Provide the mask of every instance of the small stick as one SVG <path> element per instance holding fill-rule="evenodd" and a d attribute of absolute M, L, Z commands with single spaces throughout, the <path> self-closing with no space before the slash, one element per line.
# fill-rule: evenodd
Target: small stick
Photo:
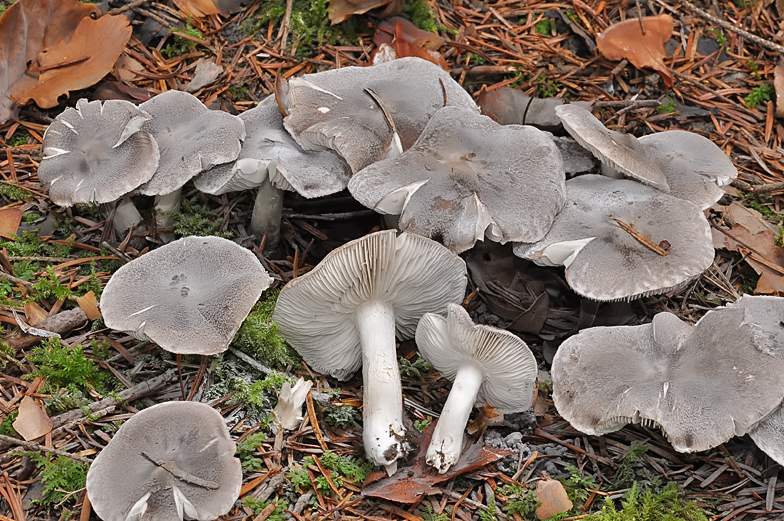
<path fill-rule="evenodd" d="M 151 462 L 167 471 L 175 477 L 182 481 L 208 489 L 215 490 L 219 488 L 219 483 L 197 477 L 177 467 L 174 461 L 170 460 L 163 460 L 157 459 L 145 451 L 140 451 L 141 454 Z"/>
<path fill-rule="evenodd" d="M 377 103 L 381 110 L 385 119 L 393 132 L 393 133 L 397 134 L 397 130 L 393 120 L 387 110 L 383 104 L 381 100 L 374 91 L 369 88 L 364 88 L 364 91 L 373 98 L 373 100 Z"/>
<path fill-rule="evenodd" d="M 628 233 L 639 242 L 656 253 L 662 256 L 667 256 L 667 251 L 637 231 L 630 225 L 610 215 L 608 217 L 617 223 L 622 229 Z"/>
<path fill-rule="evenodd" d="M 444 100 L 443 107 L 447 107 L 447 93 L 445 84 L 442 78 L 438 78 L 442 89 L 442 92 Z"/>
<path fill-rule="evenodd" d="M 640 2 L 639 0 L 635 0 L 638 14 L 638 19 L 642 34 L 645 35 L 646 31 L 643 19 L 642 11 L 641 7 Z"/>
<path fill-rule="evenodd" d="M 33 451 L 39 451 L 51 453 L 56 455 L 63 456 L 88 464 L 88 465 L 92 463 L 90 459 L 74 454 L 69 453 L 65 451 L 48 447 L 35 442 L 30 442 L 4 435 L 0 435 L 0 440 L 7 443 L 17 445 L 25 449 Z M 0 458 L 13 456 L 18 453 L 10 451 Z"/>
<path fill-rule="evenodd" d="M 285 108 L 280 98 L 279 91 L 279 82 L 281 80 L 279 68 L 273 83 L 273 91 L 275 99 L 280 111 L 284 118 L 288 116 L 288 113 Z M 266 233 L 265 236 L 266 239 Z"/>

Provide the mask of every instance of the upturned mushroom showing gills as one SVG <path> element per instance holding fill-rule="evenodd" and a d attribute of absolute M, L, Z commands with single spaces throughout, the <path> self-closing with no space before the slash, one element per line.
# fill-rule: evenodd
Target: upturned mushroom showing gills
<path fill-rule="evenodd" d="M 509 125 L 503 126 L 469 109 L 458 107 L 445 107 L 436 112 L 412 147 L 400 156 L 379 161 L 356 173 L 349 182 L 349 190 L 360 203 L 383 214 L 400 215 L 398 228 L 437 240 L 454 252 L 459 253 L 471 248 L 477 240 L 487 237 L 498 242 L 534 242 L 545 236 L 565 201 L 565 176 L 561 154 L 549 135 L 531 126 Z"/>
<path fill-rule="evenodd" d="M 652 323 L 638 326 L 597 327 L 584 330 L 564 342 L 555 355 L 552 366 L 553 396 L 557 411 L 577 429 L 589 435 L 600 435 L 615 431 L 630 423 L 659 426 L 678 452 L 688 452 L 706 450 L 725 442 L 735 435 L 743 435 L 779 405 L 784 397 L 784 361 L 760 350 L 757 329 L 747 322 L 742 309 L 725 308 L 707 312 L 694 327 L 670 313 L 657 313 Z"/>
<path fill-rule="evenodd" d="M 420 236 L 390 230 L 371 234 L 348 243 L 333 251 L 311 271 L 289 282 L 279 294 L 274 315 L 282 334 L 313 369 L 344 380 L 361 366 L 363 377 L 363 437 L 366 454 L 370 460 L 384 467 L 390 476 L 396 471 L 396 460 L 408 452 L 403 423 L 402 390 L 397 360 L 395 336 L 401 339 L 413 338 L 418 320 L 427 312 L 446 312 L 447 305 L 463 300 L 467 279 L 465 262 L 438 243 Z"/>
<path fill-rule="evenodd" d="M 156 249 L 132 261 L 116 271 L 103 291 L 100 305 L 107 327 L 130 332 L 140 338 L 151 340 L 167 351 L 184 354 L 215 354 L 226 350 L 241 324 L 263 291 L 271 284 L 272 280 L 253 253 L 229 240 L 213 236 L 201 237 L 192 236 L 183 238 Z"/>
<path fill-rule="evenodd" d="M 290 79 L 287 86 L 281 94 L 281 101 L 287 114 L 284 120 L 285 127 L 301 147 L 306 150 L 334 149 L 347 161 L 354 173 L 388 155 L 394 155 L 409 148 L 416 140 L 433 114 L 443 106 L 462 106 L 478 113 L 478 108 L 469 94 L 440 67 L 423 59 L 410 57 L 368 67 L 346 67 Z"/>
<path fill-rule="evenodd" d="M 75 108 L 66 108 L 48 128 L 44 135 L 43 148 L 44 157 L 40 163 L 38 174 L 41 181 L 48 189 L 51 200 L 59 205 L 108 203 L 116 200 L 149 180 L 155 172 L 159 162 L 159 151 L 155 140 L 151 134 L 139 129 L 152 117 L 129 102 L 116 100 L 89 102 L 85 99 L 79 99 Z"/>
<path fill-rule="evenodd" d="M 474 324 L 467 311 L 457 304 L 449 304 L 447 319 L 435 313 L 426 313 L 420 321 L 416 331 L 416 341 L 421 354 L 445 377 L 454 382 L 431 439 L 426 455 L 426 462 L 443 474 L 458 461 L 462 450 L 463 432 L 474 404 L 486 402 L 504 413 L 521 412 L 531 407 L 534 395 L 534 384 L 538 370 L 535 358 L 523 340 L 511 333 L 494 327 Z"/>
<path fill-rule="evenodd" d="M 572 289 L 580 295 L 599 301 L 617 301 L 666 292 L 697 277 L 713 263 L 714 254 L 709 223 L 702 212 L 695 205 L 629 179 L 615 179 L 597 175 L 581 175 L 566 182 L 566 203 L 546 236 L 535 244 L 515 244 L 514 254 L 542 265 L 566 267 L 566 279 Z"/>
<path fill-rule="evenodd" d="M 142 521 L 165 520 L 170 521 L 187 519 L 210 521 L 228 512 L 240 494 L 242 479 L 242 469 L 239 459 L 235 458 L 236 444 L 230 437 L 222 416 L 210 406 L 197 402 L 166 402 L 152 406 L 137 413 L 123 424 L 105 448 L 96 457 L 89 470 L 86 481 L 87 493 L 95 513 L 104 521 Z"/>

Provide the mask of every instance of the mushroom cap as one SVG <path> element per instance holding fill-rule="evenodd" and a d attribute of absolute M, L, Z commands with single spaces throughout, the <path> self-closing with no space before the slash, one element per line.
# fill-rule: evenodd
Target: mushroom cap
<path fill-rule="evenodd" d="M 436 112 L 412 147 L 400 156 L 379 161 L 356 173 L 349 182 L 349 190 L 360 203 L 382 213 L 400 213 L 399 228 L 440 241 L 457 254 L 472 247 L 477 239 L 483 239 L 489 227 L 489 236 L 498 241 L 534 242 L 544 237 L 565 201 L 565 177 L 561 155 L 547 134 L 533 127 L 516 125 L 500 125 L 487 117 L 461 107 L 445 107 Z"/>
<path fill-rule="evenodd" d="M 380 99 L 396 126 L 404 150 L 412 146 L 433 114 L 444 106 L 462 106 L 478 113 L 478 108 L 469 94 L 440 67 L 421 58 L 409 57 L 368 67 L 346 67 L 290 79 L 284 103 L 288 112 L 283 124 L 300 146 L 306 150 L 334 149 L 346 160 L 354 173 L 386 156 L 393 140 L 393 133 L 378 104 L 366 89 L 370 90 Z"/>
<path fill-rule="evenodd" d="M 384 299 L 394 307 L 396 332 L 399 339 L 413 338 L 419 319 L 427 312 L 445 313 L 448 302 L 461 302 L 464 296 L 467 279 L 465 262 L 436 242 L 414 234 L 402 233 L 398 237 L 393 229 L 371 234 L 348 243 L 332 251 L 311 271 L 290 281 L 278 295 L 273 319 L 278 323 L 282 335 L 314 369 L 339 379 L 345 379 L 362 366 L 362 354 L 359 338 L 352 315 L 359 305 L 372 299 Z"/>
<path fill-rule="evenodd" d="M 170 352 L 186 354 L 213 354 L 225 351 L 242 322 L 263 291 L 271 284 L 272 280 L 253 253 L 229 240 L 217 237 L 200 237 L 193 236 L 183 238 L 153 250 L 123 266 L 112 276 L 101 297 L 101 309 L 107 326 L 117 330 L 135 332 L 151 340 Z"/>
<path fill-rule="evenodd" d="M 635 180 L 668 193 L 669 188 L 665 174 L 661 169 L 646 158 L 636 137 L 629 134 L 624 134 L 607 129 L 589 110 L 576 104 L 555 106 L 556 113 L 561 120 L 565 129 L 580 145 L 589 150 L 604 164 Z"/>
<path fill-rule="evenodd" d="M 174 486 L 196 510 L 198 521 L 210 521 L 228 512 L 240 494 L 242 479 L 241 462 L 234 456 L 236 444 L 230 437 L 222 416 L 210 406 L 197 402 L 166 402 L 152 406 L 137 413 L 123 424 L 106 447 L 96 457 L 87 474 L 86 487 L 91 504 L 97 515 L 104 521 L 127 521 L 130 510 L 148 493 L 146 515 L 141 514 L 140 519 L 182 519 L 174 493 Z M 186 479 L 181 479 L 151 460 L 186 473 Z M 192 483 L 196 477 L 203 485 Z"/>
<path fill-rule="evenodd" d="M 723 196 L 724 192 L 720 187 L 727 185 L 739 175 L 737 169 L 729 158 L 711 140 L 693 132 L 678 130 L 671 130 L 644 136 L 638 139 L 638 143 L 646 157 L 663 171 L 672 196 L 690 201 L 703 210 L 711 206 Z"/>
<path fill-rule="evenodd" d="M 139 129 L 151 116 L 128 101 L 113 100 L 88 102 L 85 98 L 76 102 L 76 108 L 67 108 L 57 117 L 44 134 L 43 150 L 44 156 L 38 170 L 39 178 L 48 189 L 51 200 L 61 206 L 90 203 L 107 203 L 118 199 L 149 180 L 158 166 L 159 158 L 158 146 L 152 135 Z"/>
<path fill-rule="evenodd" d="M 241 142 L 245 137 L 244 123 L 240 118 L 225 112 L 209 110 L 197 97 L 185 92 L 172 90 L 164 92 L 141 104 L 141 108 L 153 117 L 142 127 L 156 138 L 160 152 L 160 162 L 154 176 L 138 190 L 144 195 L 163 195 L 171 193 L 179 189 L 189 180 L 200 172 L 213 166 L 235 160 L 240 152 Z"/>
<path fill-rule="evenodd" d="M 713 263 L 714 253 L 709 224 L 702 212 L 690 202 L 670 196 L 629 179 L 614 179 L 598 175 L 582 175 L 566 181 L 567 201 L 545 238 L 535 244 L 516 244 L 514 250 L 516 255 L 532 260 L 541 265 L 566 265 L 566 279 L 575 292 L 594 300 L 609 301 L 635 298 L 667 291 L 697 277 Z M 637 240 L 608 216 L 624 222 L 655 244 L 670 243 L 665 256 L 660 255 Z"/>
<path fill-rule="evenodd" d="M 215 166 L 196 177 L 193 183 L 198 190 L 215 195 L 258 187 L 268 175 L 270 167 L 272 171 L 270 180 L 278 189 L 293 190 L 308 198 L 322 197 L 345 189 L 351 174 L 350 168 L 342 158 L 332 151 L 303 151 L 283 127 L 283 117 L 273 95 L 269 96 L 257 106 L 239 115 L 245 125 L 246 137 L 236 161 Z"/>
<path fill-rule="evenodd" d="M 576 174 L 590 171 L 597 166 L 596 160 L 592 153 L 581 145 L 576 141 L 567 137 L 560 137 L 550 134 L 549 136 L 553 141 L 561 154 L 564 165 L 564 170 L 566 174 Z"/>
<path fill-rule="evenodd" d="M 768 355 L 756 346 L 754 329 L 744 322 L 744 312 L 738 308 L 709 311 L 693 328 L 670 313 L 657 313 L 652 323 L 638 326 L 597 327 L 584 330 L 563 343 L 554 357 L 552 371 L 555 404 L 560 414 L 578 430 L 591 435 L 602 435 L 619 429 L 628 423 L 653 423 L 661 427 L 676 450 L 682 452 L 706 450 L 722 443 L 736 435 L 743 435 L 779 404 L 784 396 L 784 362 Z"/>
<path fill-rule="evenodd" d="M 481 365 L 484 371 L 484 379 L 477 396 L 477 404 L 486 402 L 505 414 L 525 411 L 532 405 L 538 368 L 534 356 L 524 341 L 508 331 L 485 325 L 475 325 L 466 310 L 458 304 L 449 303 L 447 319 L 436 313 L 426 313 L 420 321 L 416 331 L 416 343 L 422 355 L 445 377 L 453 381 L 462 362 L 470 360 Z"/>

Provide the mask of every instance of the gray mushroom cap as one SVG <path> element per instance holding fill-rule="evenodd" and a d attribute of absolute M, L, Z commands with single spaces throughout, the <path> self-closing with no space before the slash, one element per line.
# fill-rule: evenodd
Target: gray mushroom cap
<path fill-rule="evenodd" d="M 555 404 L 560 414 L 578 430 L 591 435 L 600 435 L 617 430 L 629 423 L 655 424 L 661 427 L 676 450 L 682 452 L 706 450 L 723 443 L 735 435 L 743 435 L 779 404 L 784 396 L 784 361 L 775 359 L 760 350 L 755 343 L 755 331 L 745 323 L 742 310 L 726 309 L 707 313 L 693 328 L 668 312 L 655 315 L 652 323 L 640 326 L 597 327 L 584 330 L 561 345 L 553 360 L 552 371 Z"/>
<path fill-rule="evenodd" d="M 445 107 L 435 113 L 414 145 L 400 156 L 379 161 L 356 173 L 349 182 L 349 190 L 359 202 L 382 213 L 400 214 L 400 229 L 442 241 L 451 250 L 458 253 L 471 248 L 477 240 L 487 235 L 498 241 L 535 242 L 544 236 L 564 203 L 565 177 L 561 156 L 553 142 L 544 132 L 529 126 L 501 125 L 468 109 L 457 107 Z"/>
<path fill-rule="evenodd" d="M 239 115 L 245 125 L 246 137 L 236 161 L 215 166 L 196 177 L 194 181 L 196 189 L 215 195 L 258 187 L 269 174 L 272 185 L 280 189 L 293 190 L 308 198 L 322 197 L 345 189 L 351 174 L 350 168 L 342 158 L 332 151 L 304 151 L 294 140 L 283 127 L 283 117 L 273 95 L 269 96 L 257 106 Z"/>
<path fill-rule="evenodd" d="M 385 157 L 393 143 L 393 133 L 376 100 L 368 93 L 368 89 L 380 99 L 397 128 L 403 151 L 412 146 L 433 114 L 443 106 L 462 106 L 478 113 L 478 108 L 469 94 L 440 67 L 422 59 L 410 57 L 368 67 L 350 67 L 332 70 L 290 79 L 284 101 L 288 115 L 284 120 L 284 126 L 304 150 L 332 149 L 338 152 L 348 163 L 354 173 L 368 165 Z"/>
<path fill-rule="evenodd" d="M 278 296 L 274 316 L 284 337 L 315 370 L 344 380 L 363 365 L 359 337 L 352 317 L 355 309 L 365 301 L 376 298 L 391 302 L 394 309 L 396 335 L 401 339 L 413 338 L 419 319 L 427 312 L 445 313 L 448 302 L 462 301 L 467 280 L 465 262 L 434 241 L 414 234 L 403 233 L 397 236 L 394 229 L 370 234 L 334 250 L 310 272 L 289 282 Z"/>
<path fill-rule="evenodd" d="M 159 152 L 156 142 L 152 135 L 139 129 L 152 116 L 127 101 L 114 100 L 89 102 L 85 99 L 79 99 L 75 108 L 68 108 L 59 115 L 46 131 L 43 144 L 44 157 L 39 166 L 38 174 L 41 181 L 48 188 L 51 200 L 62 207 L 83 203 L 107 203 L 118 199 L 149 180 L 158 166 Z"/>
<path fill-rule="evenodd" d="M 667 291 L 697 277 L 713 263 L 714 253 L 709 224 L 700 210 L 691 203 L 671 196 L 631 180 L 610 178 L 598 175 L 581 175 L 566 182 L 567 202 L 545 238 L 533 244 L 515 244 L 514 253 L 542 265 L 565 265 L 567 281 L 574 291 L 593 300 L 609 301 L 635 298 Z M 609 217 L 611 216 L 631 226 L 654 244 L 669 243 L 666 256 L 662 256 L 640 242 Z"/>
<path fill-rule="evenodd" d="M 564 165 L 564 170 L 566 174 L 576 174 L 590 171 L 597 166 L 596 160 L 591 152 L 584 148 L 575 140 L 565 137 L 554 136 L 548 132 L 549 136 L 553 141 L 561 154 Z"/>
<path fill-rule="evenodd" d="M 186 354 L 214 354 L 226 350 L 234 335 L 262 292 L 271 284 L 272 280 L 253 253 L 229 240 L 217 237 L 191 237 L 183 238 L 156 249 L 136 259 L 117 270 L 105 288 L 101 298 L 101 309 L 107 326 L 117 330 L 133 332 L 141 337 L 148 338 L 170 352 Z"/>
<path fill-rule="evenodd" d="M 519 412 L 529 409 L 532 404 L 538 368 L 534 356 L 524 341 L 508 331 L 489 326 L 474 324 L 467 311 L 458 304 L 449 303 L 447 318 L 435 313 L 426 313 L 420 321 L 416 331 L 416 343 L 422 355 L 445 377 L 454 382 L 460 364 L 468 359 L 481 365 L 484 371 L 484 379 L 477 396 L 477 405 L 486 402 L 505 414 Z"/>
<path fill-rule="evenodd" d="M 138 189 L 144 195 L 165 195 L 176 191 L 195 175 L 215 165 L 229 162 L 235 160 L 240 152 L 241 142 L 245 137 L 244 123 L 240 118 L 222 111 L 214 111 L 209 109 L 193 95 L 184 91 L 165 91 L 139 106 L 153 117 L 142 128 L 151 133 L 157 142 L 160 150 L 160 162 L 154 176 Z"/>
<path fill-rule="evenodd" d="M 556 113 L 561 120 L 564 127 L 573 138 L 585 148 L 592 152 L 596 158 L 600 160 L 602 164 L 622 173 L 626 176 L 667 193 L 669 188 L 665 174 L 657 165 L 651 163 L 642 152 L 640 144 L 635 136 L 616 132 L 608 129 L 588 110 L 576 104 L 555 106 Z"/>
<path fill-rule="evenodd" d="M 186 518 L 210 521 L 228 512 L 241 493 L 242 471 L 239 459 L 235 458 L 236 444 L 230 437 L 222 416 L 210 406 L 197 402 L 166 402 L 154 405 L 135 414 L 122 425 L 110 442 L 96 457 L 89 470 L 86 482 L 87 492 L 96 514 L 105 521 L 149 520 L 158 519 L 174 520 Z"/>

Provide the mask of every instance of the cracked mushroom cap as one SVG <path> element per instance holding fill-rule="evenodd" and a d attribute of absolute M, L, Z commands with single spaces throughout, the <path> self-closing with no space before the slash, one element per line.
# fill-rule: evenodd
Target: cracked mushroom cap
<path fill-rule="evenodd" d="M 166 91 L 141 104 L 140 108 L 152 115 L 152 119 L 145 123 L 143 128 L 154 136 L 160 151 L 160 162 L 154 176 L 138 190 L 144 195 L 163 195 L 171 193 L 179 189 L 189 180 L 201 172 L 215 165 L 234 161 L 239 155 L 242 141 L 245 137 L 244 123 L 240 118 L 222 111 L 214 111 L 209 109 L 193 95 L 182 91 Z"/>
<path fill-rule="evenodd" d="M 486 236 L 496 241 L 534 242 L 544 237 L 565 201 L 565 177 L 561 155 L 550 137 L 534 127 L 514 125 L 503 126 L 468 109 L 457 107 L 446 107 L 435 113 L 414 145 L 400 156 L 379 161 L 356 173 L 349 182 L 349 190 L 360 203 L 381 213 L 400 214 L 399 229 L 438 240 L 454 252 L 459 253 L 468 249 Z"/>
<path fill-rule="evenodd" d="M 709 223 L 702 212 L 693 204 L 628 179 L 614 179 L 598 175 L 581 175 L 566 182 L 567 202 L 556 218 L 552 228 L 542 240 L 532 244 L 515 244 L 514 254 L 542 265 L 566 266 L 566 278 L 572 289 L 579 294 L 598 301 L 628 300 L 642 296 L 666 292 L 697 277 L 713 263 L 714 254 Z M 661 255 L 641 242 L 631 233 L 625 230 L 618 221 L 630 226 L 640 237 L 665 250 L 666 255 Z"/>
<path fill-rule="evenodd" d="M 284 126 L 304 150 L 334 149 L 346 160 L 355 173 L 368 165 L 385 157 L 393 146 L 393 132 L 376 99 L 380 101 L 396 126 L 403 151 L 412 146 L 433 114 L 443 106 L 460 106 L 478 112 L 478 108 L 468 93 L 439 66 L 419 58 L 409 57 L 369 67 L 347 67 L 290 79 L 284 101 L 288 114 L 284 120 Z"/>
<path fill-rule="evenodd" d="M 630 423 L 652 424 L 661 427 L 677 452 L 688 452 L 706 450 L 725 442 L 735 435 L 743 435 L 778 405 L 784 397 L 784 361 L 770 356 L 756 346 L 754 329 L 744 322 L 744 313 L 739 308 L 708 312 L 693 328 L 670 313 L 661 313 L 655 316 L 652 323 L 638 326 L 597 327 L 584 330 L 564 342 L 556 353 L 552 366 L 553 396 L 558 412 L 578 430 L 591 435 L 600 435 L 615 431 Z"/>
<path fill-rule="evenodd" d="M 303 151 L 283 127 L 283 117 L 273 95 L 269 96 L 256 107 L 242 113 L 239 117 L 244 121 L 246 136 L 236 162 L 218 165 L 200 174 L 194 181 L 195 187 L 204 192 L 216 195 L 258 187 L 269 174 L 272 185 L 280 189 L 296 191 L 307 198 L 322 197 L 345 189 L 351 174 L 350 168 L 342 158 L 332 151 Z"/>
<path fill-rule="evenodd" d="M 166 402 L 152 406 L 137 413 L 123 424 L 106 447 L 96 457 L 87 474 L 86 487 L 91 504 L 97 515 L 104 521 L 196 519 L 202 521 L 211 521 L 228 512 L 241 493 L 242 471 L 239 459 L 235 458 L 236 444 L 230 437 L 222 416 L 210 406 L 197 402 Z"/>
<path fill-rule="evenodd" d="M 371 299 L 386 299 L 394 307 L 396 335 L 401 339 L 413 338 L 419 319 L 427 312 L 445 313 L 448 303 L 462 301 L 467 281 L 465 262 L 436 242 L 413 234 L 403 233 L 398 236 L 393 229 L 371 234 L 348 243 L 334 250 L 310 272 L 289 282 L 278 295 L 274 316 L 284 337 L 315 370 L 344 380 L 363 365 L 359 338 L 352 315 L 359 305 Z"/>
<path fill-rule="evenodd" d="M 652 163 L 644 154 L 636 137 L 629 134 L 624 134 L 607 129 L 589 110 L 576 104 L 555 106 L 556 113 L 561 120 L 565 129 L 578 143 L 591 152 L 604 165 L 642 183 L 653 187 L 669 194 L 669 188 L 666 176 L 659 166 Z"/>
<path fill-rule="evenodd" d="M 102 295 L 100 306 L 107 326 L 116 330 L 131 332 L 148 339 L 170 352 L 186 354 L 215 354 L 226 350 L 242 322 L 263 291 L 271 284 L 272 280 L 253 253 L 229 240 L 217 237 L 200 237 L 193 236 L 180 239 L 151 251 L 120 268 L 111 278 Z"/>
<path fill-rule="evenodd" d="M 422 355 L 445 377 L 454 382 L 460 364 L 469 360 L 479 364 L 484 372 L 484 379 L 477 396 L 477 404 L 488 403 L 505 414 L 519 412 L 529 409 L 532 405 L 538 368 L 534 356 L 524 341 L 508 331 L 489 326 L 474 324 L 467 311 L 458 304 L 449 303 L 447 319 L 436 313 L 426 313 L 420 321 L 416 331 L 416 343 Z"/>
<path fill-rule="evenodd" d="M 693 132 L 677 130 L 672 130 L 643 136 L 637 140 L 644 155 L 664 172 L 672 196 L 690 201 L 703 210 L 708 208 L 721 198 L 725 193 L 721 188 L 737 178 L 738 172 L 732 162 L 711 140 Z"/>
<path fill-rule="evenodd" d="M 152 116 L 127 101 L 111 100 L 103 102 L 79 99 L 75 108 L 66 108 L 48 128 L 44 136 L 43 149 L 44 156 L 38 170 L 39 178 L 48 189 L 51 200 L 60 206 L 71 206 L 75 204 L 107 203 L 118 199 L 149 180 L 158 166 L 159 158 L 158 145 L 151 134 L 140 129 Z"/>

